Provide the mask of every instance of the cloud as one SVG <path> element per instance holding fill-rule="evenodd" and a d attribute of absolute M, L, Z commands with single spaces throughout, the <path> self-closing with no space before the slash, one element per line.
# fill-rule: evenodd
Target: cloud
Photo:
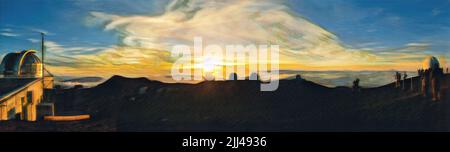
<path fill-rule="evenodd" d="M 433 9 L 432 11 L 432 15 L 435 16 L 440 15 L 442 12 L 438 9 Z"/>
<path fill-rule="evenodd" d="M 411 51 L 424 51 L 430 48 L 431 46 L 431 44 L 427 43 L 410 43 L 406 44 L 404 48 L 399 51 L 405 50 L 408 51 L 408 50 Z"/>
<path fill-rule="evenodd" d="M 8 32 L 12 32 L 13 30 L 9 28 L 2 28 L 4 29 L 0 29 L 0 31 Z"/>
<path fill-rule="evenodd" d="M 93 54 L 83 54 L 65 55 L 65 53 L 56 53 L 47 61 L 48 67 L 52 72 L 58 75 L 80 76 L 93 75 L 104 77 L 107 77 L 118 74 L 131 77 L 139 77 L 146 76 L 150 78 L 168 82 L 171 82 L 171 79 L 165 78 L 164 75 L 169 73 L 168 69 L 171 62 L 169 53 L 159 53 L 162 51 L 143 48 L 136 48 L 116 46 L 111 46 L 111 47 L 104 49 L 97 53 Z"/>
<path fill-rule="evenodd" d="M 17 37 L 21 35 L 19 34 L 18 34 L 7 32 L 3 32 L 1 33 L 0 34 L 1 36 L 12 37 Z"/>
<path fill-rule="evenodd" d="M 85 52 L 100 51 L 105 49 L 108 47 L 95 47 L 81 46 L 83 47 L 77 46 L 73 47 L 65 46 L 56 42 L 52 41 L 45 41 L 45 45 L 46 49 L 48 52 L 57 54 L 59 53 L 67 55 L 68 54 L 72 55 L 75 54 L 84 54 Z M 37 39 L 33 39 L 29 41 L 34 41 Z M 37 41 L 39 41 L 38 39 Z"/>
<path fill-rule="evenodd" d="M 84 64 L 89 61 L 88 60 L 84 60 L 80 57 L 88 55 L 96 56 L 95 54 L 102 51 L 106 49 L 108 49 L 108 47 L 85 46 L 66 46 L 53 41 L 47 41 L 49 40 L 45 41 L 46 55 L 46 63 L 52 66 L 59 67 L 78 67 L 82 65 L 85 66 L 92 66 L 88 64 Z M 29 39 L 29 41 L 34 42 L 39 42 L 39 40 L 35 39 Z M 102 61 L 98 60 L 95 62 L 102 63 L 100 62 Z M 81 73 L 84 70 L 80 70 Z"/>
<path fill-rule="evenodd" d="M 193 46 L 193 37 L 202 37 L 204 45 L 214 44 L 221 45 L 238 44 L 242 45 L 253 44 L 276 44 L 280 45 L 282 70 L 359 70 L 373 69 L 377 70 L 403 68 L 423 57 L 422 53 L 431 45 L 424 43 L 411 43 L 395 48 L 380 47 L 377 42 L 362 44 L 357 48 L 347 45 L 331 32 L 294 13 L 281 1 L 253 0 L 242 1 L 238 0 L 175 0 L 167 5 L 164 13 L 157 15 L 123 15 L 96 11 L 89 14 L 84 23 L 89 26 L 100 26 L 106 31 L 114 33 L 119 36 L 119 44 L 105 48 L 92 48 L 94 53 L 69 53 L 84 50 L 90 50 L 89 47 L 71 47 L 52 42 L 47 42 L 48 51 L 54 53 L 54 58 L 49 61 L 52 65 L 53 71 L 68 75 L 85 75 L 100 74 L 108 76 L 115 74 L 156 77 L 160 80 L 166 78 L 170 73 L 171 64 L 175 61 L 170 56 L 170 51 L 174 45 L 183 44 Z M 402 19 L 394 16 L 385 20 L 395 24 Z"/>
<path fill-rule="evenodd" d="M 244 1 L 233 0 L 229 1 L 179 0 L 175 0 L 168 5 L 164 14 L 156 16 L 144 16 L 140 15 L 130 16 L 123 16 L 98 12 L 91 12 L 91 19 L 102 22 L 104 30 L 116 32 L 120 37 L 120 44 L 126 47 L 135 47 L 160 50 L 166 52 L 170 50 L 174 45 L 181 44 L 192 45 L 193 38 L 198 36 L 203 38 L 204 45 L 215 44 L 224 46 L 230 44 L 239 44 L 243 45 L 252 44 L 280 44 L 283 61 L 292 63 L 296 63 L 316 65 L 341 64 L 359 64 L 372 61 L 374 55 L 362 50 L 357 50 L 343 46 L 337 36 L 323 28 L 299 16 L 294 15 L 282 2 L 272 1 L 258 1 L 254 0 Z"/>
<path fill-rule="evenodd" d="M 409 43 L 407 44 L 406 45 L 406 46 L 411 47 L 427 47 L 431 44 L 427 43 Z"/>
<path fill-rule="evenodd" d="M 30 31 L 40 33 L 44 33 L 46 35 L 54 35 L 54 33 L 52 33 L 46 30 L 37 28 L 29 28 Z"/>
<path fill-rule="evenodd" d="M 37 43 L 41 41 L 38 39 L 28 38 L 30 39 L 26 39 L 32 43 Z"/>
<path fill-rule="evenodd" d="M 382 55 L 394 55 L 394 54 L 398 56 L 401 55 L 422 55 L 426 51 L 431 47 L 431 44 L 427 43 L 406 43 L 408 44 L 404 44 L 404 46 L 395 48 L 389 48 L 375 49 L 376 53 Z"/>
<path fill-rule="evenodd" d="M 160 53 L 161 51 L 144 48 L 137 48 L 117 46 L 102 47 L 72 46 L 66 46 L 53 41 L 46 41 L 46 59 L 45 61 L 48 69 L 57 75 L 75 76 L 94 75 L 105 77 L 108 77 L 112 75 L 120 74 L 126 76 L 144 76 L 142 75 L 156 76 L 162 73 L 169 73 L 163 69 L 153 68 L 156 67 L 168 67 L 168 63 L 170 62 L 170 53 Z"/>

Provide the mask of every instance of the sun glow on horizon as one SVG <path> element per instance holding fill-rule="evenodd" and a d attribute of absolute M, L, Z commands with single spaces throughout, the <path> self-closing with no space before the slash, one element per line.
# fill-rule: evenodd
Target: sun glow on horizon
<path fill-rule="evenodd" d="M 202 63 L 202 67 L 203 71 L 208 73 L 212 72 L 216 69 L 216 65 L 218 65 L 218 61 L 213 59 L 204 59 L 206 60 Z"/>

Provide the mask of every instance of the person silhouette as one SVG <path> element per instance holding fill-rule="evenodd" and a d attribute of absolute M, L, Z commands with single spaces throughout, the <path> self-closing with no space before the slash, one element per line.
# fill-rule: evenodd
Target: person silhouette
<path fill-rule="evenodd" d="M 405 89 L 405 85 L 407 77 L 408 76 L 406 72 L 404 72 L 403 79 L 402 89 Z"/>
<path fill-rule="evenodd" d="M 395 75 L 396 82 L 395 85 L 396 88 L 400 87 L 401 78 L 401 74 L 398 72 L 396 72 Z"/>
<path fill-rule="evenodd" d="M 425 71 L 424 69 L 423 75 L 421 79 L 422 83 L 421 87 L 422 95 L 425 97 L 427 97 L 429 94 L 431 86 L 430 83 L 431 79 L 430 72 L 431 74 L 431 69 L 426 69 Z"/>
<path fill-rule="evenodd" d="M 395 82 L 395 87 L 397 87 L 398 83 L 397 85 L 398 82 L 398 78 L 397 80 L 398 76 L 398 72 L 396 72 L 394 76 Z"/>
<path fill-rule="evenodd" d="M 360 90 L 360 86 L 359 85 L 360 79 L 358 78 L 354 80 L 353 83 L 353 88 L 352 88 L 355 93 L 355 91 L 359 92 Z"/>

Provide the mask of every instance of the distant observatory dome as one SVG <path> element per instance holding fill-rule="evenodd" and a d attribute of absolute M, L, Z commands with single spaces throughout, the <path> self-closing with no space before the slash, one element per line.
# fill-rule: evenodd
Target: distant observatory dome
<path fill-rule="evenodd" d="M 425 69 L 439 69 L 440 67 L 440 66 L 439 62 L 437 58 L 433 56 L 429 56 L 425 58 L 422 64 L 422 68 Z"/>
<path fill-rule="evenodd" d="M 5 56 L 2 61 L 0 67 L 0 71 L 4 76 L 5 77 L 41 77 L 42 75 L 42 64 L 40 59 L 35 55 L 36 51 L 32 50 L 24 50 L 26 51 L 10 53 Z"/>

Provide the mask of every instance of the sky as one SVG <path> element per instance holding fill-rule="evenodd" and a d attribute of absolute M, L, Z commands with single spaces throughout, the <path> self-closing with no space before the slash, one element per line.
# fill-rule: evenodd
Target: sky
<path fill-rule="evenodd" d="M 176 58 L 171 57 L 170 52 L 173 46 L 179 44 L 192 45 L 194 37 L 202 37 L 204 45 L 213 44 L 221 45 L 234 44 L 276 44 L 280 46 L 280 70 L 311 70 L 315 71 L 332 70 L 416 70 L 427 55 L 437 56 L 446 67 L 450 55 L 450 19 L 450 0 L 272 0 L 226 0 L 175 0 L 171 1 L 153 0 L 0 0 L 0 58 L 9 52 L 31 49 L 40 50 L 39 32 L 46 33 L 47 67 L 54 74 L 64 76 L 109 76 L 113 75 L 142 76 L 165 81 Z"/>

